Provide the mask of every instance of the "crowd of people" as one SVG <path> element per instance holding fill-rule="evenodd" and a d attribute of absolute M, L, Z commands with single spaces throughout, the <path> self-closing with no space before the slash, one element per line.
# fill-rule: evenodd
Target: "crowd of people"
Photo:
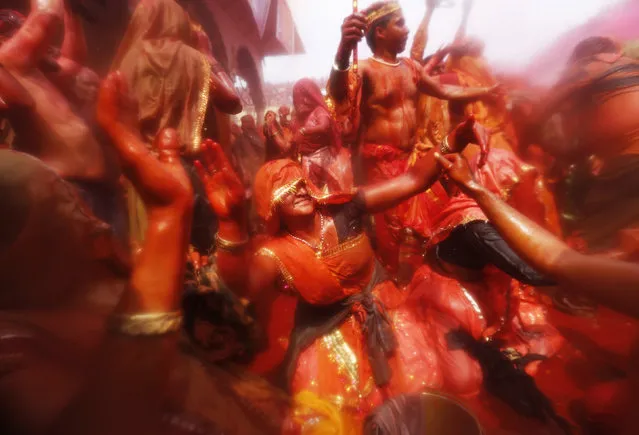
<path fill-rule="evenodd" d="M 426 13 L 412 42 L 398 1 L 382 0 L 345 18 L 324 95 L 316 81 L 303 77 L 292 86 L 292 105 L 232 124 L 227 115 L 242 113 L 242 104 L 224 67 L 213 57 L 208 34 L 177 0 L 143 0 L 137 4 L 108 74 L 102 78 L 87 66 L 80 2 L 72 0 L 33 0 L 29 15 L 0 9 L 0 122 L 8 132 L 0 146 L 0 370 L 0 426 L 5 434 L 418 434 L 636 434 L 639 379 L 639 209 L 634 202 L 639 148 L 639 62 L 623 54 L 622 42 L 598 35 L 577 44 L 559 81 L 547 92 L 531 91 L 521 79 L 500 85 L 485 59 L 483 43 L 465 34 L 473 0 L 465 0 L 461 25 L 452 43 L 427 56 L 428 31 L 440 1 L 426 0 Z M 374 55 L 358 60 L 353 51 L 364 40 Z M 56 45 L 59 29 L 65 30 L 60 48 Z"/>

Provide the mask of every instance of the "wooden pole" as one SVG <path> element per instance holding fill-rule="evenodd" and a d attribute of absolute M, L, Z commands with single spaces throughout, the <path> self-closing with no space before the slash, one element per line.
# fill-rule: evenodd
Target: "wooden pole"
<path fill-rule="evenodd" d="M 358 71 L 358 49 L 357 45 L 356 45 L 353 51 L 353 70 L 356 74 Z M 354 14 L 358 12 L 358 0 L 352 0 L 353 15 Z"/>

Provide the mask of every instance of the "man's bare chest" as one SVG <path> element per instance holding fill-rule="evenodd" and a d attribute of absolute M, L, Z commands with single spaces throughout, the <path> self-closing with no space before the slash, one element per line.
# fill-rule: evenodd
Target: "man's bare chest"
<path fill-rule="evenodd" d="M 400 104 L 406 100 L 414 100 L 417 96 L 417 90 L 415 77 L 410 68 L 403 66 L 393 68 L 389 67 L 382 69 L 374 69 L 365 72 L 364 79 L 363 97 L 371 104 L 380 105 L 390 107 Z"/>

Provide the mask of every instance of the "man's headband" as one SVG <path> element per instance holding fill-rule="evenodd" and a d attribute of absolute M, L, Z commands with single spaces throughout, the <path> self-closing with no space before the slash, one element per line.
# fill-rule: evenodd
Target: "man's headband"
<path fill-rule="evenodd" d="M 366 20 L 369 27 L 374 25 L 375 23 L 401 9 L 400 4 L 396 1 L 388 1 L 383 6 L 378 9 L 372 11 L 366 15 Z"/>

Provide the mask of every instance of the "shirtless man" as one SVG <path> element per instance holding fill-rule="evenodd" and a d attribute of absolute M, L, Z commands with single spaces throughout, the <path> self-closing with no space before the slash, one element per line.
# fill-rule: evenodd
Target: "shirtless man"
<path fill-rule="evenodd" d="M 33 104 L 29 110 L 7 110 L 5 115 L 16 132 L 15 149 L 34 155 L 43 161 L 63 178 L 74 183 L 90 204 L 103 193 L 105 186 L 115 186 L 119 175 L 115 165 L 110 165 L 104 150 L 87 122 L 80 113 L 90 107 L 82 103 L 93 101 L 98 87 L 95 75 L 73 60 L 76 55 L 71 52 L 77 49 L 77 44 L 70 39 L 74 32 L 67 32 L 63 46 L 63 56 L 56 58 L 52 53 L 51 45 L 59 28 L 63 25 L 65 14 L 65 4 L 63 0 L 33 0 L 31 12 L 23 23 L 8 11 L 3 11 L 0 32 L 0 63 L 31 96 Z M 76 93 L 73 103 L 67 96 L 71 94 L 70 89 L 77 90 L 84 77 L 87 85 L 83 92 Z M 67 21 L 67 30 L 78 24 Z"/>
<path fill-rule="evenodd" d="M 417 121 L 417 101 L 421 92 L 446 100 L 470 100 L 491 95 L 493 88 L 462 88 L 442 85 L 428 75 L 417 62 L 397 56 L 405 49 L 409 31 L 407 27 L 399 4 L 395 1 L 375 3 L 363 12 L 354 14 L 345 19 L 342 29 L 342 37 L 331 73 L 328 87 L 330 95 L 336 105 L 350 104 L 359 106 L 353 113 L 355 119 L 359 118 L 358 139 L 358 150 L 364 173 L 364 182 L 368 183 L 388 179 L 404 173 L 408 168 L 409 157 L 416 145 Z M 397 270 L 400 235 L 402 228 L 412 228 L 427 238 L 430 232 L 429 216 L 437 212 L 439 204 L 446 196 L 441 185 L 437 184 L 430 191 L 402 204 L 393 210 L 375 216 L 375 234 L 378 244 L 378 251 L 385 265 L 392 271 Z M 354 48 L 364 35 L 373 52 L 373 57 L 362 61 L 356 75 L 349 75 L 349 60 Z M 353 81 L 361 85 L 355 90 L 352 85 Z"/>

